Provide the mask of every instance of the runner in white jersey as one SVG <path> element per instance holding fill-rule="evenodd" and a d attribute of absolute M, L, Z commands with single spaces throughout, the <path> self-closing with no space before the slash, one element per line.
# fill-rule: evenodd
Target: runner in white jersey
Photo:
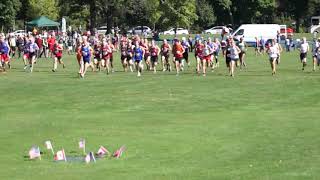
<path fill-rule="evenodd" d="M 276 73 L 276 63 L 278 56 L 278 55 L 280 52 L 280 51 L 275 40 L 273 40 L 272 43 L 269 43 L 269 47 L 267 51 L 268 55 L 269 55 L 269 59 L 272 71 L 272 75 L 275 75 Z"/>
<path fill-rule="evenodd" d="M 231 77 L 235 77 L 234 76 L 235 67 L 239 59 L 239 54 L 241 51 L 238 46 L 237 47 L 233 39 L 230 39 L 230 48 L 229 46 L 230 54 L 230 58 L 231 60 L 229 64 L 229 72 Z"/>
<path fill-rule="evenodd" d="M 312 45 L 313 61 L 313 71 L 317 70 L 316 69 L 317 64 L 319 66 L 318 51 L 320 45 L 319 41 L 320 43 L 320 38 L 318 39 L 314 39 L 313 45 Z"/>
<path fill-rule="evenodd" d="M 299 49 L 300 51 L 300 59 L 303 65 L 302 70 L 304 70 L 307 64 L 307 54 L 309 50 L 309 44 L 307 42 L 305 37 L 303 37 L 302 42 Z"/>
<path fill-rule="evenodd" d="M 242 69 L 242 67 L 247 67 L 245 60 L 245 56 L 247 51 L 247 46 L 243 38 L 244 37 L 241 37 L 239 43 L 238 41 L 237 45 L 241 51 L 239 54 L 240 65 L 240 69 Z"/>

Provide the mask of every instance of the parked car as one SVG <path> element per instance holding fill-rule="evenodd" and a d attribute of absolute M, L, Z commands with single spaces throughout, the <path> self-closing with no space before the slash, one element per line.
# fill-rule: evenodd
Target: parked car
<path fill-rule="evenodd" d="M 182 28 L 177 28 L 176 31 L 176 35 L 188 35 L 189 33 L 190 32 L 186 29 Z M 163 32 L 164 35 L 175 35 L 175 28 L 172 28 L 168 30 Z"/>
<path fill-rule="evenodd" d="M 280 31 L 281 39 L 283 40 L 287 38 L 288 37 L 292 37 L 294 33 L 294 30 L 291 28 L 281 28 Z"/>
<path fill-rule="evenodd" d="M 209 29 L 203 31 L 204 34 L 222 34 L 224 28 L 226 28 L 230 31 L 228 32 L 232 32 L 232 29 L 225 26 L 216 26 L 214 27 L 213 27 Z"/>
<path fill-rule="evenodd" d="M 132 35 L 136 34 L 138 35 L 142 35 L 144 34 L 148 36 L 152 34 L 152 31 L 149 27 L 145 26 L 139 26 L 135 27 L 127 31 L 127 33 Z"/>
<path fill-rule="evenodd" d="M 107 31 L 107 26 L 102 26 L 98 28 L 97 29 L 97 33 L 100 35 L 105 35 Z M 111 32 L 113 35 L 115 31 L 114 32 L 114 28 L 113 29 L 112 27 Z"/>
<path fill-rule="evenodd" d="M 24 30 L 18 30 L 12 33 L 17 37 L 18 36 L 22 36 L 23 34 L 23 36 L 27 35 L 26 31 Z"/>

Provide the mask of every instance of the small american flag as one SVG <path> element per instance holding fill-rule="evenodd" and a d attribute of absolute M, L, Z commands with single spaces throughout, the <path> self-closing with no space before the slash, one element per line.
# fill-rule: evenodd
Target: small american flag
<path fill-rule="evenodd" d="M 91 152 L 87 154 L 85 158 L 85 161 L 87 164 L 91 162 L 91 161 L 96 162 L 96 160 L 94 156 L 93 152 Z"/>
<path fill-rule="evenodd" d="M 29 151 L 29 155 L 30 159 L 34 159 L 39 158 L 41 161 L 41 157 L 40 148 L 36 146 L 33 146 Z"/>
<path fill-rule="evenodd" d="M 121 146 L 119 150 L 118 148 L 118 150 L 114 152 L 113 157 L 118 158 L 119 158 L 123 155 L 122 154 L 125 150 L 125 146 Z"/>
<path fill-rule="evenodd" d="M 97 153 L 98 156 L 103 156 L 107 154 L 108 155 L 110 155 L 110 153 L 105 147 L 101 146 L 100 147 Z"/>
<path fill-rule="evenodd" d="M 62 160 L 67 161 L 65 154 L 65 152 L 63 148 L 62 150 L 58 151 L 57 152 L 54 158 L 54 160 L 59 161 L 64 161 Z"/>
<path fill-rule="evenodd" d="M 80 139 L 79 144 L 79 148 L 81 149 L 85 149 L 85 139 Z"/>

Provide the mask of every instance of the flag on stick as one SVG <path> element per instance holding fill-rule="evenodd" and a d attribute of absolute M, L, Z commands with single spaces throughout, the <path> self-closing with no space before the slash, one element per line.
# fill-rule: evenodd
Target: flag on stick
<path fill-rule="evenodd" d="M 65 154 L 65 152 L 63 148 L 62 150 L 58 151 L 57 152 L 54 158 L 54 160 L 59 161 L 64 161 L 62 160 L 67 161 Z"/>
<path fill-rule="evenodd" d="M 79 148 L 82 149 L 83 149 L 83 153 L 86 154 L 85 147 L 85 139 L 80 139 L 79 144 Z"/>
<path fill-rule="evenodd" d="M 100 157 L 104 157 L 102 156 L 108 155 L 109 157 L 110 153 L 105 147 L 101 146 L 100 147 L 97 153 L 97 155 Z"/>
<path fill-rule="evenodd" d="M 29 151 L 29 157 L 30 159 L 34 159 L 39 158 L 41 161 L 41 157 L 40 148 L 36 146 L 33 146 Z"/>
<path fill-rule="evenodd" d="M 54 155 L 55 154 L 53 148 L 51 141 L 47 140 L 49 141 L 45 141 L 45 143 L 47 150 L 51 150 L 52 154 Z"/>
<path fill-rule="evenodd" d="M 85 161 L 87 164 L 91 162 L 96 162 L 96 160 L 94 156 L 94 154 L 95 153 L 91 152 L 87 154 L 85 158 Z"/>
<path fill-rule="evenodd" d="M 121 146 L 119 150 L 118 148 L 118 150 L 114 152 L 113 157 L 117 158 L 117 159 L 121 157 L 123 152 L 125 151 L 125 146 Z"/>

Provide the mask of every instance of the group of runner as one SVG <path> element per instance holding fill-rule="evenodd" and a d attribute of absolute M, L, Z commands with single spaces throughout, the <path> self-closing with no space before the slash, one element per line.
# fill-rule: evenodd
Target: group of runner
<path fill-rule="evenodd" d="M 84 36 L 77 41 L 77 57 L 80 69 L 79 70 L 80 77 L 84 77 L 89 67 L 93 70 L 102 71 L 106 70 L 107 74 L 113 71 L 113 53 L 119 50 L 121 57 L 121 63 L 126 73 L 129 69 L 132 73 L 135 69 L 137 72 L 137 76 L 141 76 L 145 64 L 147 70 L 157 73 L 157 67 L 159 64 L 159 56 L 161 59 L 162 71 L 170 71 L 174 68 L 178 76 L 182 70 L 183 71 L 186 65 L 190 67 L 189 53 L 194 47 L 196 63 L 196 72 L 205 76 L 209 68 L 212 70 L 219 67 L 219 55 L 221 51 L 225 57 L 230 76 L 234 76 L 235 68 L 237 65 L 241 68 L 246 67 L 245 56 L 247 48 L 246 44 L 242 39 L 236 44 L 232 38 L 220 42 L 217 38 L 204 40 L 197 38 L 194 45 L 184 37 L 180 40 L 176 37 L 171 44 L 165 38 L 160 46 L 152 39 L 150 43 L 148 39 L 137 36 L 133 36 L 131 39 L 125 36 L 121 36 L 119 48 L 117 48 L 110 38 L 101 36 L 102 37 L 96 37 L 91 43 L 88 41 L 89 37 Z"/>
<path fill-rule="evenodd" d="M 144 69 L 144 65 L 146 65 L 146 70 L 157 73 L 157 66 L 160 64 L 158 59 L 160 56 L 162 67 L 162 71 L 170 71 L 174 68 L 178 76 L 185 66 L 190 66 L 189 54 L 193 49 L 196 61 L 196 73 L 206 76 L 208 70 L 213 70 L 219 67 L 219 54 L 222 53 L 229 71 L 230 76 L 234 77 L 236 67 L 242 68 L 246 68 L 245 58 L 247 50 L 247 46 L 242 37 L 239 42 L 235 42 L 233 38 L 229 37 L 221 41 L 217 38 L 211 39 L 196 38 L 194 45 L 191 40 L 184 37 L 181 40 L 176 38 L 170 43 L 165 39 L 160 47 L 153 39 L 150 43 L 147 38 L 142 38 L 136 35 L 131 38 L 124 36 L 113 38 L 109 36 L 90 36 L 90 34 L 86 34 L 75 39 L 75 51 L 79 66 L 79 76 L 83 78 L 90 67 L 94 71 L 106 71 L 107 74 L 114 72 L 114 53 L 119 51 L 121 56 L 121 63 L 125 72 L 130 71 L 137 71 L 137 76 L 141 76 Z M 37 38 L 30 35 L 23 37 L 23 56 L 24 68 L 32 72 L 37 59 L 40 48 L 36 42 Z M 265 52 L 269 55 L 270 63 L 272 71 L 272 75 L 276 75 L 276 67 L 280 62 L 280 55 L 283 49 L 276 38 L 267 43 Z M 63 40 L 54 40 L 49 42 L 49 50 L 52 55 L 53 61 L 53 66 L 52 71 L 56 73 L 59 63 L 65 68 L 63 60 L 63 54 L 65 45 Z M 0 35 L 0 70 L 4 71 L 6 67 L 10 68 L 10 51 L 16 51 L 10 45 L 10 40 L 3 35 Z M 303 70 L 307 64 L 307 53 L 309 49 L 308 43 L 304 37 L 299 49 Z M 316 40 L 313 44 L 312 50 L 313 54 L 313 69 L 315 70 L 320 61 L 320 40 Z M 68 47 L 68 54 L 70 50 Z"/>

